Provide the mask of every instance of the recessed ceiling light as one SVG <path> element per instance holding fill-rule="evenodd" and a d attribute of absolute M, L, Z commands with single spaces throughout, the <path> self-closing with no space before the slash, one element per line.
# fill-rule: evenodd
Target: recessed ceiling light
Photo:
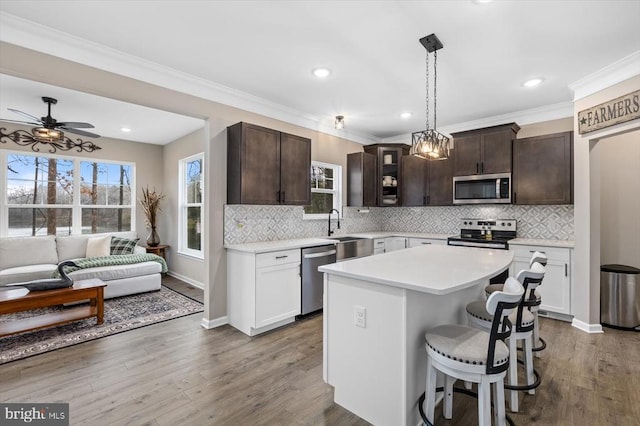
<path fill-rule="evenodd" d="M 331 74 L 331 72 L 329 69 L 325 68 L 315 68 L 313 71 L 313 73 L 316 77 L 321 78 L 325 78 Z"/>
<path fill-rule="evenodd" d="M 545 80 L 542 78 L 534 78 L 527 81 L 522 84 L 525 87 L 534 87 L 539 85 Z"/>
<path fill-rule="evenodd" d="M 492 2 L 492 0 L 472 0 L 472 3 L 479 4 L 484 4 Z"/>
<path fill-rule="evenodd" d="M 127 133 L 131 132 L 131 129 L 126 127 L 122 127 L 120 130 L 125 133 Z"/>
<path fill-rule="evenodd" d="M 400 114 L 400 117 L 403 119 L 408 119 L 412 116 L 412 112 L 404 112 Z"/>

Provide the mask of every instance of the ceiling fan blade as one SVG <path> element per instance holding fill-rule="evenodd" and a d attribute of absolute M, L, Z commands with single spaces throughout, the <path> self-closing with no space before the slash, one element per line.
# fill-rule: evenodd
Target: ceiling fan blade
<path fill-rule="evenodd" d="M 56 127 L 63 130 L 63 131 L 75 134 L 93 138 L 98 138 L 101 136 L 100 135 L 93 133 L 77 129 L 59 126 Z"/>
<path fill-rule="evenodd" d="M 0 118 L 0 121 L 25 124 L 41 126 L 43 124 L 40 122 L 31 122 L 15 120 L 7 119 Z"/>
<path fill-rule="evenodd" d="M 56 127 L 75 128 L 94 128 L 93 124 L 82 122 L 58 122 Z"/>
<path fill-rule="evenodd" d="M 6 108 L 10 111 L 17 114 L 27 118 L 31 120 L 35 121 L 39 124 L 43 123 L 42 122 L 41 118 L 33 116 L 33 115 L 26 113 L 22 111 L 11 108 Z"/>

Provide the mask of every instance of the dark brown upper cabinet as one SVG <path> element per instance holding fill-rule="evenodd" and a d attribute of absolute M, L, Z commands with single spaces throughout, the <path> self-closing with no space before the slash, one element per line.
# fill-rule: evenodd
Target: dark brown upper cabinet
<path fill-rule="evenodd" d="M 311 156 L 311 140 L 255 125 L 241 122 L 229 127 L 227 131 L 227 204 L 264 204 L 309 205 L 311 199 L 310 178 Z"/>
<path fill-rule="evenodd" d="M 464 176 L 480 174 L 507 173 L 512 172 L 512 145 L 520 128 L 515 122 L 508 124 L 461 132 L 451 133 L 454 140 L 453 158 L 454 162 L 454 176 Z"/>
<path fill-rule="evenodd" d="M 453 163 L 451 159 L 432 161 L 409 155 L 402 158 L 402 205 L 410 207 L 421 206 L 443 206 L 452 205 L 453 190 L 452 176 L 453 178 Z"/>
<path fill-rule="evenodd" d="M 573 132 L 569 131 L 549 135 L 518 139 L 514 140 L 513 165 L 513 204 L 540 204 L 544 205 L 557 204 L 573 204 Z"/>
<path fill-rule="evenodd" d="M 401 172 L 403 155 L 408 155 L 409 149 L 409 145 L 399 144 L 374 144 L 363 147 L 365 152 L 376 156 L 377 168 L 377 181 L 376 185 L 377 191 L 377 205 L 386 207 L 402 205 L 402 181 Z"/>
<path fill-rule="evenodd" d="M 356 207 L 377 206 L 377 158 L 375 155 L 363 152 L 353 153 L 347 155 L 347 205 Z"/>

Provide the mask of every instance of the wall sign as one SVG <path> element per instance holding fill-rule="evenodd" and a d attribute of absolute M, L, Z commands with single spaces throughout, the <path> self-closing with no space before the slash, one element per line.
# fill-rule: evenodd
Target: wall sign
<path fill-rule="evenodd" d="M 635 119 L 640 117 L 640 89 L 628 94 L 579 112 L 578 119 L 579 133 L 582 134 L 591 132 Z"/>

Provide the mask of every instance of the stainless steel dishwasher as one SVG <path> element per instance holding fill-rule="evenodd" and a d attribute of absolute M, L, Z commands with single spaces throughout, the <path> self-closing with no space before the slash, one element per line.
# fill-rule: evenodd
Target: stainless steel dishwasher
<path fill-rule="evenodd" d="M 301 316 L 319 310 L 323 308 L 323 273 L 318 271 L 318 267 L 324 265 L 336 262 L 336 249 L 335 245 L 325 245 L 302 249 L 302 278 L 301 301 Z"/>

